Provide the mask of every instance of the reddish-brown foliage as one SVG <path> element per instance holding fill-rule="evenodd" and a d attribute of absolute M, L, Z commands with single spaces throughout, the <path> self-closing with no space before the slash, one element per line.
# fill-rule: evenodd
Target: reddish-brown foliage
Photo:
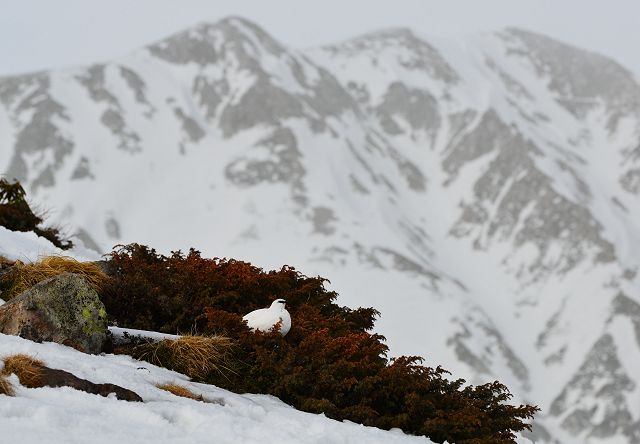
<path fill-rule="evenodd" d="M 232 260 L 206 259 L 193 249 L 185 256 L 177 251 L 167 258 L 144 246 L 130 245 L 114 250 L 109 266 L 113 277 L 103 291 L 103 300 L 109 313 L 123 326 L 169 332 L 196 330 L 200 333 L 225 334 L 235 340 L 235 367 L 228 373 L 211 372 L 206 381 L 234 391 L 271 394 L 302 410 L 388 429 L 396 426 L 409 433 L 428 436 L 435 442 L 475 444 L 514 442 L 514 432 L 530 428 L 527 422 L 538 409 L 532 405 L 514 406 L 506 403 L 512 397 L 505 386 L 497 382 L 474 387 L 465 385 L 465 380 L 448 380 L 445 369 L 422 366 L 420 357 L 403 357 L 389 362 L 383 336 L 369 333 L 379 312 L 370 308 L 349 309 L 335 304 L 336 294 L 324 288 L 325 279 L 305 277 L 287 265 L 278 271 L 265 272 L 247 263 Z M 284 338 L 276 332 L 254 334 L 243 324 L 242 315 L 257 308 L 267 307 L 274 298 L 285 298 L 293 320 L 290 332 Z"/>

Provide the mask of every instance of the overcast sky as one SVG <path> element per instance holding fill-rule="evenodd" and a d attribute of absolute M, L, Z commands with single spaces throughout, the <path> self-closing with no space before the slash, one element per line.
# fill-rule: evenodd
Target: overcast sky
<path fill-rule="evenodd" d="M 425 36 L 455 34 L 517 26 L 544 33 L 576 45 L 606 54 L 634 71 L 640 78 L 640 0 L 320 0 L 103 0 L 0 0 L 0 75 L 71 66 L 113 59 L 141 46 L 201 21 L 213 21 L 229 15 L 241 15 L 256 22 L 277 39 L 293 47 L 304 47 L 333 42 L 376 29 L 393 26 L 408 26 Z"/>

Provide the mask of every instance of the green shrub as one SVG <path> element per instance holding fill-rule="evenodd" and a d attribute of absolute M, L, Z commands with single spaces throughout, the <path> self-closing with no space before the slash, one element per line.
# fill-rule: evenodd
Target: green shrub
<path fill-rule="evenodd" d="M 109 262 L 112 278 L 104 288 L 102 296 L 108 312 L 121 326 L 169 332 L 196 330 L 200 334 L 224 334 L 234 340 L 233 372 L 210 372 L 206 381 L 239 393 L 247 392 L 271 394 L 302 410 L 387 429 L 398 427 L 408 433 L 427 436 L 435 442 L 474 444 L 513 443 L 516 432 L 531 428 L 528 423 L 538 409 L 529 405 L 514 406 L 507 403 L 511 397 L 507 388 L 498 382 L 474 387 L 466 385 L 463 379 L 449 380 L 445 369 L 423 366 L 421 358 L 408 356 L 389 361 L 383 337 L 370 332 L 379 313 L 371 308 L 351 309 L 334 304 L 337 295 L 324 288 L 325 278 L 307 278 L 288 265 L 277 271 L 265 272 L 247 263 L 233 260 L 203 258 L 193 249 L 185 256 L 177 251 L 170 256 L 158 255 L 152 248 L 134 244 L 114 250 Z M 285 298 L 293 321 L 291 331 L 283 338 L 278 332 L 252 334 L 242 320 L 242 315 L 257 308 L 267 307 L 274 298 Z"/>
<path fill-rule="evenodd" d="M 44 228 L 40 226 L 43 222 L 43 218 L 33 212 L 26 200 L 26 194 L 23 188 L 19 182 L 9 183 L 5 178 L 0 178 L 0 226 L 3 226 L 9 230 L 27 232 L 31 231 L 53 243 L 56 247 L 66 250 L 72 248 L 74 244 L 69 240 L 61 239 L 60 229 L 49 227 Z"/>

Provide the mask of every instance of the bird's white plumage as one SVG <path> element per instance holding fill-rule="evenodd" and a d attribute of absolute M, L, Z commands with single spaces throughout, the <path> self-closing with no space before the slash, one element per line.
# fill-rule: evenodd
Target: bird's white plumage
<path fill-rule="evenodd" d="M 253 330 L 268 332 L 280 321 L 281 325 L 279 331 L 282 336 L 286 335 L 289 331 L 291 327 L 291 318 L 289 313 L 285 308 L 285 301 L 282 299 L 278 299 L 273 302 L 269 308 L 265 308 L 252 311 L 243 317 L 249 327 Z"/>

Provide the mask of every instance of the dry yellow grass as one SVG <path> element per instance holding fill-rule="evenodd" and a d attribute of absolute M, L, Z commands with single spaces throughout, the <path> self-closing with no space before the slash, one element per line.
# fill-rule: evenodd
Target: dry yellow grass
<path fill-rule="evenodd" d="M 13 261 L 1 255 L 0 256 L 0 269 L 8 267 L 14 265 L 15 261 Z"/>
<path fill-rule="evenodd" d="M 41 368 L 45 365 L 42 361 L 25 354 L 15 354 L 2 359 L 4 363 L 4 367 L 0 375 L 7 376 L 11 374 L 16 374 L 22 385 L 30 388 L 42 386 L 42 375 Z"/>
<path fill-rule="evenodd" d="M 177 396 L 191 399 L 204 402 L 205 401 L 202 395 L 197 395 L 187 388 L 183 386 L 176 383 L 170 382 L 172 383 L 159 384 L 155 387 L 167 391 Z"/>
<path fill-rule="evenodd" d="M 84 277 L 97 292 L 100 292 L 101 287 L 108 277 L 96 264 L 89 262 L 80 262 L 70 257 L 60 256 L 48 256 L 42 258 L 36 262 L 17 266 L 8 274 L 3 277 L 8 288 L 6 292 L 3 292 L 3 299 L 8 300 L 18 295 L 29 288 L 42 281 L 54 276 L 67 272 L 79 274 Z"/>
<path fill-rule="evenodd" d="M 0 395 L 13 396 L 14 396 L 15 393 L 13 387 L 4 375 L 0 375 Z"/>
<path fill-rule="evenodd" d="M 147 361 L 152 364 L 180 372 L 196 380 L 203 380 L 209 375 L 216 373 L 224 374 L 229 369 L 228 362 L 233 342 L 229 338 L 222 336 L 207 336 L 187 335 L 175 340 L 164 340 L 159 342 L 142 344 L 133 348 L 131 355 L 136 358 Z"/>

